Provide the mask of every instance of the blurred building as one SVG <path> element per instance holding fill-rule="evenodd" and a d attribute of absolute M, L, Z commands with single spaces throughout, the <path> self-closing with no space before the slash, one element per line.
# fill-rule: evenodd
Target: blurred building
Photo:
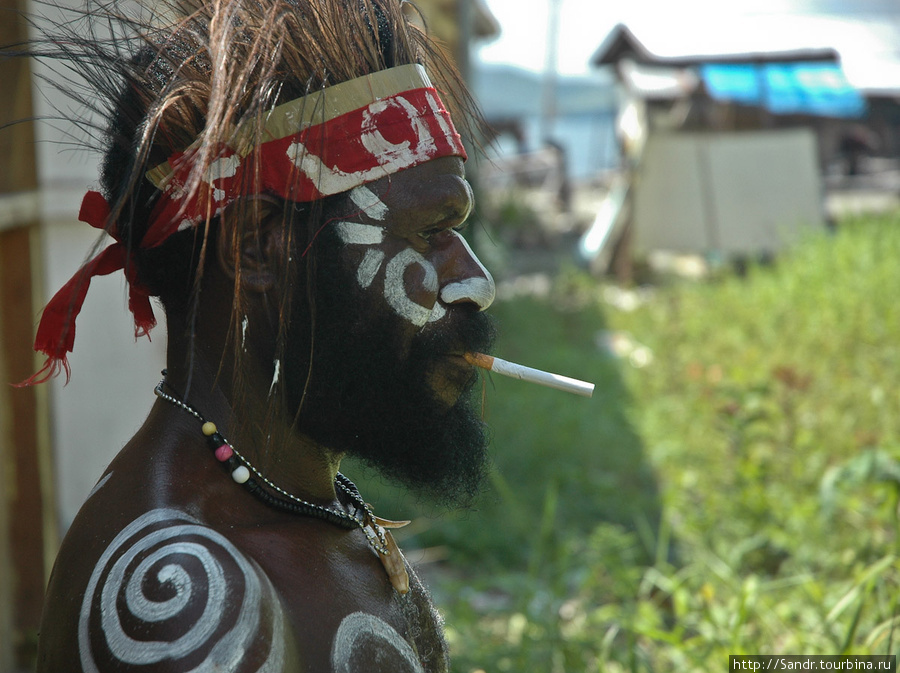
<path fill-rule="evenodd" d="M 489 39 L 497 36 L 501 29 L 496 19 L 482 0 L 418 0 L 415 5 L 424 21 L 424 27 L 446 45 L 456 62 L 464 77 L 468 78 L 470 74 L 470 48 L 475 41 Z M 409 4 L 410 13 L 415 15 L 416 10 Z"/>
<path fill-rule="evenodd" d="M 591 77 L 559 77 L 554 84 L 555 111 L 553 120 L 549 125 L 545 123 L 541 98 L 542 76 L 519 68 L 481 63 L 474 66 L 472 77 L 473 88 L 492 129 L 498 157 L 494 166 L 483 166 L 483 176 L 494 184 L 515 180 L 529 184 L 535 182 L 535 176 L 544 172 L 542 167 L 556 154 L 564 153 L 569 175 L 574 181 L 587 180 L 614 167 L 618 162 L 614 133 L 616 113 L 616 95 L 613 80 L 603 74 Z M 546 130 L 553 145 L 541 134 Z"/>
<path fill-rule="evenodd" d="M 796 48 L 790 47 L 790 35 L 778 50 L 762 44 L 743 50 L 699 49 L 691 43 L 662 55 L 649 49 L 627 26 L 619 24 L 604 39 L 592 58 L 592 65 L 614 73 L 619 89 L 619 108 L 616 126 L 622 172 L 592 228 L 582 241 L 581 252 L 598 269 L 608 268 L 614 254 L 625 255 L 661 248 L 700 254 L 755 255 L 775 253 L 807 226 L 820 227 L 826 220 L 823 176 L 834 170 L 857 174 L 862 156 L 880 153 L 896 159 L 899 89 L 882 88 L 868 92 L 851 85 L 843 70 L 839 52 L 832 48 L 803 46 L 804 35 L 796 33 Z"/>
<path fill-rule="evenodd" d="M 633 117 L 628 122 L 633 128 L 636 117 L 645 120 L 648 130 L 690 130 L 731 131 L 772 128 L 808 127 L 816 133 L 823 166 L 839 152 L 841 138 L 846 130 L 874 124 L 867 95 L 849 83 L 842 69 L 838 51 L 829 48 L 710 53 L 688 53 L 662 56 L 650 51 L 627 26 L 620 24 L 613 29 L 597 50 L 592 60 L 594 67 L 612 69 L 621 87 L 623 113 Z M 872 142 L 885 147 L 895 144 L 886 139 Z"/>

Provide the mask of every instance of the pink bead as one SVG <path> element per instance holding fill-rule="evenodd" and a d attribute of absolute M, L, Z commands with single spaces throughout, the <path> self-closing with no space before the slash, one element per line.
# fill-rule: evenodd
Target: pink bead
<path fill-rule="evenodd" d="M 227 444 L 223 444 L 215 450 L 215 457 L 221 462 L 225 462 L 233 455 L 233 451 L 231 447 Z"/>

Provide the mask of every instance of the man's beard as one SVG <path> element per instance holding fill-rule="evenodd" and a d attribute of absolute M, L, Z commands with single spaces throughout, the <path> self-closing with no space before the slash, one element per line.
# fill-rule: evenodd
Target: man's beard
<path fill-rule="evenodd" d="M 319 269 L 329 269 L 317 276 L 312 374 L 306 386 L 307 353 L 288 354 L 286 383 L 290 406 L 300 406 L 299 429 L 321 445 L 357 458 L 433 502 L 446 507 L 468 507 L 478 492 L 489 467 L 487 448 L 489 436 L 472 389 L 479 378 L 474 371 L 454 370 L 453 388 L 462 392 L 452 407 L 440 400 L 429 382 L 440 357 L 470 351 L 487 351 L 495 336 L 494 322 L 473 305 L 451 306 L 440 321 L 428 324 L 408 343 L 403 319 L 392 312 L 377 294 L 360 289 L 354 274 L 341 266 L 329 251 L 316 260 Z M 308 330 L 304 316 L 295 320 L 291 329 Z M 340 247 L 329 240 L 322 248 Z"/>

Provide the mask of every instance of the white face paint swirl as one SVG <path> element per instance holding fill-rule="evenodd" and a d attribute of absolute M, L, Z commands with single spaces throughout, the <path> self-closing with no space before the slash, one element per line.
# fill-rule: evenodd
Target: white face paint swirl
<path fill-rule="evenodd" d="M 420 265 L 424 272 L 423 286 L 425 290 L 432 293 L 437 291 L 438 282 L 436 268 L 420 254 L 408 247 L 386 262 L 383 294 L 389 306 L 399 315 L 415 325 L 420 327 L 430 320 L 440 319 L 446 312 L 438 303 L 431 307 L 424 307 L 413 301 L 408 295 L 404 280 L 406 269 L 415 264 Z M 384 242 L 385 232 L 384 227 L 351 222 L 340 222 L 335 224 L 336 230 L 342 241 L 348 245 L 376 246 Z M 368 288 L 384 265 L 385 252 L 374 248 L 368 248 L 357 270 L 357 280 L 363 289 Z M 369 197 L 357 195 L 360 202 Z M 372 191 L 366 190 L 373 197 Z"/>
<path fill-rule="evenodd" d="M 334 638 L 332 649 L 332 665 L 334 673 L 365 673 L 376 660 L 389 662 L 397 673 L 425 673 L 411 645 L 394 629 L 384 621 L 373 615 L 357 611 L 344 618 Z"/>
<path fill-rule="evenodd" d="M 432 314 L 433 309 L 419 305 L 408 296 L 404 278 L 406 270 L 417 263 L 424 271 L 422 286 L 428 293 L 436 293 L 438 288 L 437 272 L 433 265 L 420 254 L 411 248 L 406 248 L 388 261 L 385 269 L 384 292 L 385 299 L 397 314 L 417 326 L 422 326 L 428 321 Z"/>
<path fill-rule="evenodd" d="M 195 665 L 182 668 L 197 673 L 237 669 L 249 651 L 268 653 L 264 662 L 254 670 L 263 673 L 281 672 L 284 664 L 283 613 L 269 579 L 226 538 L 179 510 L 156 508 L 127 525 L 106 548 L 92 574 L 83 598 L 78 627 L 78 642 L 81 667 L 88 673 L 99 673 L 98 662 L 114 662 L 117 671 L 166 662 L 167 670 L 178 671 L 178 660 L 191 661 Z M 178 637 L 165 637 L 161 634 L 178 633 Z"/>
<path fill-rule="evenodd" d="M 446 309 L 438 301 L 430 308 L 418 304 L 410 298 L 404 279 L 407 268 L 418 264 L 424 272 L 422 287 L 426 292 L 433 293 L 438 289 L 437 271 L 433 265 L 415 250 L 407 248 L 386 262 L 384 286 L 384 298 L 397 314 L 419 327 L 428 322 L 435 322 L 446 316 Z M 370 286 L 385 263 L 385 253 L 375 248 L 384 242 L 386 231 L 383 226 L 344 221 L 335 224 L 337 232 L 344 243 L 350 245 L 371 246 L 366 251 L 357 269 L 357 279 L 363 290 Z M 440 300 L 446 304 L 464 301 L 472 301 L 483 311 L 493 303 L 495 296 L 495 285 L 491 275 L 478 259 L 464 238 L 454 231 L 447 231 L 461 243 L 466 253 L 479 267 L 481 275 L 446 284 L 440 291 Z M 370 188 L 364 185 L 352 189 L 349 194 L 351 201 L 372 220 L 383 221 L 389 216 L 389 209 Z"/>
<path fill-rule="evenodd" d="M 366 186 L 362 185 L 351 190 L 349 194 L 351 201 L 358 207 L 368 216 L 373 220 L 382 221 L 386 218 L 389 212 L 387 205 L 382 202 L 379 197 Z"/>

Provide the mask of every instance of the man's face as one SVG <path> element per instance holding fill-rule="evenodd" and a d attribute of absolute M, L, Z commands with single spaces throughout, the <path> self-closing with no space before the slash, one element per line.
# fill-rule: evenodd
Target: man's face
<path fill-rule="evenodd" d="M 315 333 L 312 374 L 301 409 L 300 428 L 328 447 L 353 454 L 406 483 L 448 504 L 473 496 L 486 467 L 486 434 L 477 406 L 467 393 L 478 376 L 462 356 L 467 351 L 488 349 L 493 337 L 493 326 L 483 311 L 494 299 L 494 282 L 457 231 L 472 209 L 471 189 L 464 179 L 461 160 L 443 157 L 351 191 L 334 214 L 316 244 Z M 296 371 L 289 379 L 305 385 L 305 372 Z M 289 384 L 289 391 L 298 403 L 303 392 Z"/>

